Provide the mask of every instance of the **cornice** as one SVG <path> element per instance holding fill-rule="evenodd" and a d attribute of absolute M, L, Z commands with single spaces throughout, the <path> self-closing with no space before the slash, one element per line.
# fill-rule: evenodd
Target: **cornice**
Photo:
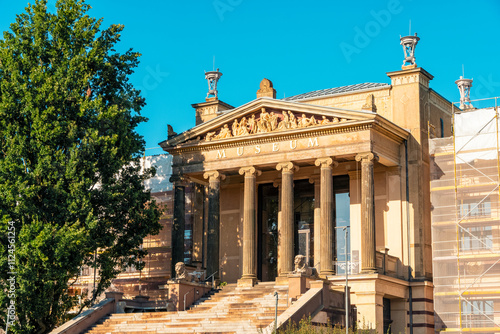
<path fill-rule="evenodd" d="M 387 72 L 386 75 L 392 78 L 393 77 L 398 76 L 411 74 L 418 73 L 425 75 L 429 80 L 432 80 L 434 78 L 431 74 L 421 67 L 418 67 L 418 68 L 402 70 Z"/>
<path fill-rule="evenodd" d="M 212 100 L 208 101 L 199 103 L 192 104 L 192 107 L 195 108 L 204 107 L 214 105 L 218 105 L 216 104 L 222 105 L 228 109 L 229 110 L 235 109 L 234 108 L 234 107 L 220 100 Z"/>
<path fill-rule="evenodd" d="M 172 154 L 177 154 L 196 151 L 207 151 L 216 150 L 239 147 L 243 146 L 264 144 L 279 141 L 293 140 L 307 138 L 313 136 L 320 136 L 361 131 L 372 129 L 374 122 L 372 119 L 367 121 L 361 121 L 315 127 L 297 129 L 286 131 L 274 132 L 241 137 L 231 138 L 210 142 L 200 142 L 173 147 L 163 148 Z"/>
<path fill-rule="evenodd" d="M 378 132 L 396 141 L 400 142 L 409 138 L 410 134 L 408 131 L 389 121 L 382 117 L 376 117 L 375 122 L 374 129 Z"/>

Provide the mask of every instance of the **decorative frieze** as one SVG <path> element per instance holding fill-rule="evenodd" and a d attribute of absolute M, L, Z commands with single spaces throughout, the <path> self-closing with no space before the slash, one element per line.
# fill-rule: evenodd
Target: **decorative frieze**
<path fill-rule="evenodd" d="M 296 140 L 304 139 L 309 140 L 313 140 L 313 145 L 317 147 L 316 142 L 318 137 L 331 135 L 369 130 L 374 126 L 370 123 L 361 124 L 345 123 L 345 126 L 337 127 L 316 127 L 306 132 L 281 132 L 279 138 L 280 142 L 288 141 L 294 144 Z M 189 146 L 180 146 L 176 148 L 169 148 L 168 152 L 176 155 L 188 152 L 200 151 L 205 152 L 210 152 L 210 151 L 241 147 L 242 143 L 241 141 L 215 141 L 203 142 L 204 146 L 197 143 L 189 143 Z M 245 147 L 251 146 L 255 147 L 265 145 L 265 144 L 275 142 L 277 138 L 274 136 L 257 136 L 249 136 L 249 138 L 245 140 Z M 311 138 L 312 133 L 317 137 Z"/>
<path fill-rule="evenodd" d="M 303 128 L 314 126 L 341 123 L 345 123 L 349 119 L 336 117 L 330 118 L 324 116 L 318 117 L 313 115 L 307 118 L 304 113 L 297 117 L 292 111 L 284 111 L 281 113 L 269 112 L 263 107 L 258 118 L 255 114 L 248 117 L 245 116 L 239 119 L 235 119 L 231 125 L 225 123 L 219 130 L 208 132 L 205 136 L 205 141 L 210 141 L 235 137 L 246 136 L 255 134 L 268 133 L 276 131 L 280 131 Z"/>
<path fill-rule="evenodd" d="M 223 159 L 229 156 L 234 157 L 234 152 L 236 152 L 236 156 L 253 155 L 258 155 L 262 153 L 263 149 L 262 145 L 255 145 L 253 146 L 241 146 L 231 149 L 220 149 L 216 151 L 215 159 Z M 274 152 L 287 151 L 292 151 L 298 148 L 298 140 L 291 140 L 288 142 L 273 142 L 270 147 L 268 147 L 265 153 L 269 153 L 268 151 Z M 312 138 L 307 138 L 307 140 L 303 140 L 299 143 L 301 147 L 313 148 L 319 146 L 318 140 L 317 136 Z"/>

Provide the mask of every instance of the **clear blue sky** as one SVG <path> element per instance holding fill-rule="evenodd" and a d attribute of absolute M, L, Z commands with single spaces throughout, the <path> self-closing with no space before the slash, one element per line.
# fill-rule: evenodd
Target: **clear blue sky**
<path fill-rule="evenodd" d="M 219 99 L 236 107 L 254 99 L 259 83 L 264 76 L 272 81 L 279 98 L 315 90 L 365 82 L 390 82 L 385 73 L 401 69 L 403 53 L 398 36 L 408 34 L 410 19 L 412 35 L 416 31 L 421 39 L 416 49 L 417 64 L 435 76 L 430 86 L 451 101 L 459 101 L 459 94 L 454 82 L 462 74 L 462 63 L 465 67 L 465 77 L 474 79 L 471 95 L 473 99 L 500 96 L 500 42 L 499 37 L 500 1 L 426 1 L 407 0 L 359 1 L 197 0 L 193 1 L 155 0 L 136 1 L 86 0 L 93 8 L 89 15 L 104 18 L 104 27 L 116 22 L 126 26 L 118 50 L 133 49 L 142 53 L 141 64 L 132 78 L 134 84 L 143 91 L 147 104 L 142 113 L 150 120 L 137 129 L 145 137 L 148 148 L 155 148 L 167 135 L 167 123 L 172 125 L 177 133 L 194 126 L 195 116 L 191 104 L 204 101 L 207 91 L 204 70 L 212 70 L 214 55 L 215 65 L 224 73 L 219 83 Z M 17 13 L 23 12 L 28 0 L 0 0 L 0 30 L 8 30 Z M 148 155 L 162 153 L 157 149 L 147 151 Z M 49 0 L 50 8 L 55 11 L 54 0 Z"/>

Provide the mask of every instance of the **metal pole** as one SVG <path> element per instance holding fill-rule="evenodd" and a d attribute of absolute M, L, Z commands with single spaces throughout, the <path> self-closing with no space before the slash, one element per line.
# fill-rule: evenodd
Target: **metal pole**
<path fill-rule="evenodd" d="M 196 288 L 193 288 L 193 290 L 190 290 L 186 293 L 185 293 L 183 298 L 184 300 L 184 311 L 186 311 L 186 296 L 192 291 L 193 291 L 194 294 L 194 292 Z"/>
<path fill-rule="evenodd" d="M 345 233 L 345 243 L 346 241 L 345 250 L 346 266 L 346 270 L 345 297 L 345 304 L 346 322 L 346 326 L 345 328 L 346 334 L 349 334 L 349 298 L 348 277 L 349 266 L 348 255 L 348 232 L 347 225 L 344 229 Z"/>
<path fill-rule="evenodd" d="M 277 330 L 277 320 L 278 314 L 277 316 L 278 308 L 278 292 L 276 291 L 275 290 L 274 295 L 276 298 L 275 315 L 275 327 L 274 331 L 276 334 Z"/>
<path fill-rule="evenodd" d="M 348 249 L 348 228 L 351 226 L 339 226 L 334 228 L 338 229 L 342 229 L 344 231 L 345 239 L 345 253 L 344 251 L 345 259 L 345 313 L 345 333 L 348 334 L 349 328 L 349 299 L 348 278 L 349 265 L 348 254 L 349 254 Z"/>

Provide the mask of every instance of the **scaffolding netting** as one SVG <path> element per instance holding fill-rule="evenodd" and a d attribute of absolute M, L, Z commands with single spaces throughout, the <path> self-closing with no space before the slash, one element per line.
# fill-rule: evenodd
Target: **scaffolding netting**
<path fill-rule="evenodd" d="M 467 332 L 490 333 L 500 333 L 500 260 L 499 149 L 499 136 L 498 107 L 453 113 L 453 137 L 430 139 L 433 258 L 434 299 L 436 330 L 456 333 Z"/>

